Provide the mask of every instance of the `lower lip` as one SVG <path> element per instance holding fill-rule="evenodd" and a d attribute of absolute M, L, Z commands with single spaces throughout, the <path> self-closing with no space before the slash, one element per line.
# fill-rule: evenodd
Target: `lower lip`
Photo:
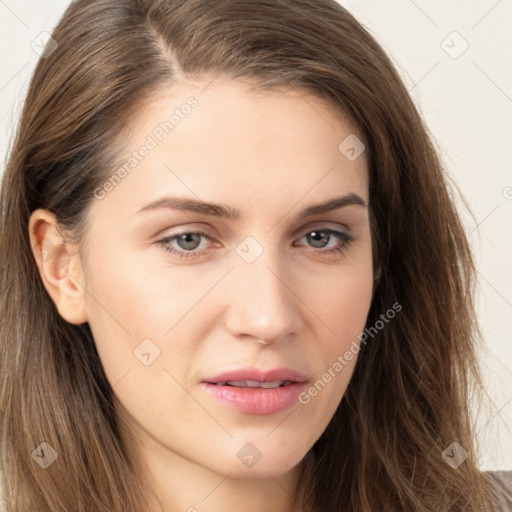
<path fill-rule="evenodd" d="M 221 386 L 204 382 L 200 385 L 215 398 L 229 406 L 247 414 L 260 415 L 268 415 L 278 413 L 288 408 L 293 404 L 298 402 L 298 397 L 305 387 L 307 383 L 296 383 L 276 388 L 258 388 L 227 386 Z"/>

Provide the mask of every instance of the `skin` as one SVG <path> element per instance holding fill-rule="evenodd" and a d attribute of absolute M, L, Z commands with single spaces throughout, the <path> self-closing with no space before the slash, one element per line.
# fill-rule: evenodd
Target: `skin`
<path fill-rule="evenodd" d="M 201 380 L 221 372 L 251 366 L 265 370 L 285 366 L 304 373 L 312 385 L 345 353 L 364 328 L 372 297 L 373 276 L 369 212 L 366 206 L 352 205 L 302 219 L 297 214 L 304 208 L 352 192 L 369 202 L 366 152 L 351 162 L 337 149 L 342 140 L 356 131 L 344 117 L 319 98 L 286 88 L 252 91 L 241 82 L 217 80 L 180 83 L 156 94 L 141 116 L 132 121 L 126 146 L 127 159 L 168 115 L 193 95 L 199 103 L 105 198 L 92 200 L 84 248 L 64 242 L 53 215 L 47 210 L 34 210 L 28 228 L 35 253 L 50 246 L 50 257 L 37 259 L 43 282 L 63 318 L 74 324 L 89 322 L 107 376 L 114 390 L 125 448 L 141 470 L 141 478 L 155 494 L 148 511 L 218 511 L 281 512 L 298 510 L 296 488 L 299 463 L 328 425 L 348 385 L 358 357 L 354 357 L 306 406 L 298 403 L 280 413 L 256 416 L 234 410 L 207 394 L 200 385 Z M 164 208 L 137 213 L 142 206 L 167 194 L 226 204 L 241 211 L 236 221 Z M 206 230 L 212 238 L 197 237 L 195 251 L 202 255 L 187 259 L 167 252 L 159 239 L 197 230 Z M 352 233 L 356 238 L 340 253 L 325 255 L 325 251 L 344 243 L 334 236 L 317 239 L 308 236 L 312 231 L 329 228 Z M 147 367 L 134 356 L 134 349 L 147 338 L 159 348 L 161 354 Z M 250 264 L 235 251 L 249 235 L 255 239 L 264 252 Z M 262 458 L 250 468 L 243 464 L 236 454 L 248 441 L 256 446 Z M 166 245 L 186 253 L 188 246 L 176 239 Z"/>

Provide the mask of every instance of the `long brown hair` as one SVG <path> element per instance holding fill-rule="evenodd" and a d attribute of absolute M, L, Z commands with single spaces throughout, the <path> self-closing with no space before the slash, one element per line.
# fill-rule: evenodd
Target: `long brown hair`
<path fill-rule="evenodd" d="M 372 326 L 394 302 L 404 309 L 361 350 L 353 378 L 329 426 L 301 463 L 300 483 L 305 507 L 315 512 L 356 511 L 495 511 L 495 499 L 486 475 L 479 471 L 469 403 L 473 395 L 481 397 L 482 387 L 475 349 L 478 330 L 472 298 L 475 279 L 474 261 L 439 157 L 417 109 L 389 59 L 371 35 L 335 0 L 79 0 L 70 5 L 51 35 L 56 42 L 39 61 L 34 72 L 4 174 L 1 195 L 0 236 L 1 463 L 4 492 L 9 512 L 144 511 L 148 499 L 121 444 L 113 403 L 113 390 L 105 375 L 88 324 L 72 325 L 61 319 L 40 278 L 28 236 L 28 221 L 31 211 L 42 207 L 54 213 L 62 229 L 77 241 L 84 240 L 87 212 L 95 190 L 120 164 L 117 151 L 127 126 L 158 88 L 175 84 L 183 77 L 222 76 L 231 79 L 245 79 L 262 89 L 284 85 L 317 95 L 347 115 L 361 130 L 368 156 L 374 263 L 382 268 L 366 324 Z M 43 472 L 30 455 L 44 441 L 57 451 L 58 459 Z M 456 441 L 469 455 L 456 470 L 446 463 L 442 452 Z"/>

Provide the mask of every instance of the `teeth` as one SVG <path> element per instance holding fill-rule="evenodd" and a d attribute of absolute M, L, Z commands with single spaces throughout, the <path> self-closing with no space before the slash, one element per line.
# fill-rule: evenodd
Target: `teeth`
<path fill-rule="evenodd" d="M 277 380 L 279 381 L 267 382 L 262 382 L 261 385 L 262 388 L 273 388 L 285 386 L 287 383 L 288 385 L 288 381 L 283 381 Z"/>
<path fill-rule="evenodd" d="M 216 385 L 222 386 L 226 385 L 239 387 L 263 388 L 268 389 L 275 388 L 283 386 L 289 383 L 289 381 L 277 380 L 270 382 L 263 382 L 251 380 L 243 380 L 241 381 L 231 381 L 217 382 Z"/>

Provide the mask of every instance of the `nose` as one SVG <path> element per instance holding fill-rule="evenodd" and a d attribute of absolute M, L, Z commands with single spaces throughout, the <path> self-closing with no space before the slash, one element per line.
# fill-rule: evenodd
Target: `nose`
<path fill-rule="evenodd" d="M 297 335 L 303 327 L 303 320 L 301 314 L 302 302 L 300 285 L 281 255 L 276 251 L 264 250 L 260 256 L 250 264 L 242 259 L 236 260 L 235 267 L 230 274 L 227 299 L 228 301 L 225 319 L 226 328 L 235 337 L 246 337 L 265 345 L 271 344 Z"/>

